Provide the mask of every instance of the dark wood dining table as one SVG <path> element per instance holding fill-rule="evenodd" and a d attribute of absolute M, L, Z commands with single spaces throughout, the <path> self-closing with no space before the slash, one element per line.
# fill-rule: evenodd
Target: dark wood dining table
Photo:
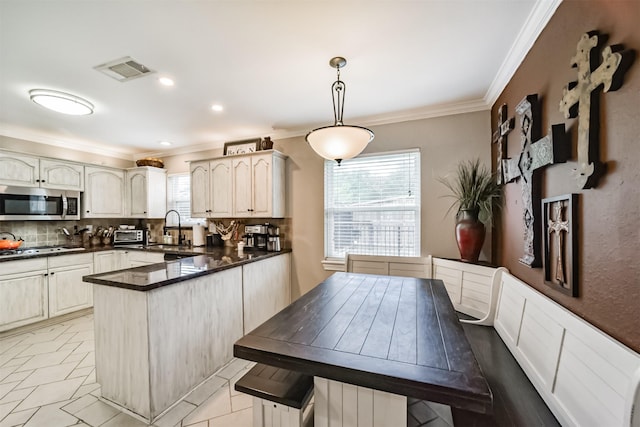
<path fill-rule="evenodd" d="M 300 372 L 317 377 L 403 396 L 442 403 L 451 406 L 454 420 L 469 421 L 492 413 L 492 393 L 474 355 L 443 284 L 441 280 L 348 273 L 339 272 L 334 274 L 234 344 L 234 355 L 240 358 Z"/>

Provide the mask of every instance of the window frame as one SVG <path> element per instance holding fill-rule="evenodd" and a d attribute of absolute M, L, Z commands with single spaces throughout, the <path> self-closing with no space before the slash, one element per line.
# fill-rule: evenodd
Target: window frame
<path fill-rule="evenodd" d="M 182 172 L 180 173 L 167 174 L 167 207 L 166 205 L 167 212 L 172 209 L 176 209 L 172 195 L 174 194 L 173 189 L 172 178 L 179 177 L 187 177 L 187 181 L 189 186 L 187 193 L 189 196 L 189 217 L 180 217 L 180 226 L 191 226 L 201 224 L 206 220 L 199 218 L 190 218 L 191 194 L 191 189 L 190 172 Z M 168 218 L 165 214 L 166 220 L 166 226 L 171 227 L 177 227 L 178 225 L 176 215 L 169 215 Z"/>
<path fill-rule="evenodd" d="M 405 209 L 407 212 L 411 210 L 415 212 L 417 220 L 415 224 L 415 236 L 417 251 L 418 253 L 410 256 L 421 256 L 421 249 L 422 243 L 421 239 L 422 205 L 421 152 L 419 148 L 413 148 L 409 149 L 362 154 L 353 159 L 359 159 L 369 157 L 380 157 L 398 154 L 415 153 L 417 157 L 416 176 L 416 182 L 418 193 L 417 199 L 418 204 L 410 209 Z M 328 237 L 328 219 L 329 211 L 327 207 L 327 203 L 328 191 L 326 165 L 331 163 L 331 160 L 326 160 L 323 169 L 324 198 L 323 205 L 323 229 L 324 251 L 324 258 L 322 261 L 323 268 L 328 271 L 345 271 L 345 261 L 347 253 L 345 253 L 345 257 L 329 256 L 330 243 Z M 408 255 L 380 255 L 387 257 L 405 257 Z M 390 208 L 386 207 L 379 210 L 397 210 L 397 208 Z M 346 160 L 342 162 L 347 162 L 350 160 Z"/>

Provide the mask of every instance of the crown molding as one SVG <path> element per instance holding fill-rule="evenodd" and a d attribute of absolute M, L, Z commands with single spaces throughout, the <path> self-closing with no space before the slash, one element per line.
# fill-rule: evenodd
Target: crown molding
<path fill-rule="evenodd" d="M 535 42 L 563 0 L 540 0 L 535 3 L 534 7 L 511 47 L 484 97 L 484 101 L 490 109 L 511 79 Z"/>
<path fill-rule="evenodd" d="M 29 141 L 52 146 L 114 158 L 118 159 L 131 161 L 136 157 L 134 152 L 126 147 L 120 146 L 116 149 L 102 145 L 93 141 L 81 140 L 72 140 L 65 138 L 64 140 L 54 136 L 16 127 L 0 124 L 0 136 Z"/>

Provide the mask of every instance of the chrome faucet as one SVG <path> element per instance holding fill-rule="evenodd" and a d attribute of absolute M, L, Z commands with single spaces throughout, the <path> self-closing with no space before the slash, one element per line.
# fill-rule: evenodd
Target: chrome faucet
<path fill-rule="evenodd" d="M 168 228 L 166 224 L 168 215 L 172 212 L 176 213 L 178 217 L 178 246 L 182 245 L 183 239 L 181 227 L 181 220 L 180 215 L 178 211 L 174 209 L 170 209 L 172 210 L 167 211 L 165 215 L 165 225 L 163 228 L 163 235 L 166 235 L 167 231 Z"/>

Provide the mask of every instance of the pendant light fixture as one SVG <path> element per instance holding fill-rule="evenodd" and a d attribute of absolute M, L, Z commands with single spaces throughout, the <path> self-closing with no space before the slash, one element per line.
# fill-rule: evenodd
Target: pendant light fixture
<path fill-rule="evenodd" d="M 72 115 L 88 115 L 93 113 L 94 106 L 88 101 L 82 98 L 63 92 L 44 89 L 34 89 L 29 91 L 30 99 L 34 102 L 46 108 L 60 113 Z"/>
<path fill-rule="evenodd" d="M 370 130 L 361 126 L 345 125 L 343 122 L 344 99 L 346 90 L 346 86 L 344 82 L 340 80 L 340 69 L 346 66 L 347 60 L 342 57 L 334 57 L 329 61 L 330 66 L 337 69 L 337 80 L 331 85 L 334 113 L 334 125 L 318 128 L 313 130 L 306 135 L 306 140 L 317 154 L 326 159 L 335 160 L 340 164 L 341 160 L 353 158 L 361 153 L 364 149 L 374 138 L 374 133 Z"/>

